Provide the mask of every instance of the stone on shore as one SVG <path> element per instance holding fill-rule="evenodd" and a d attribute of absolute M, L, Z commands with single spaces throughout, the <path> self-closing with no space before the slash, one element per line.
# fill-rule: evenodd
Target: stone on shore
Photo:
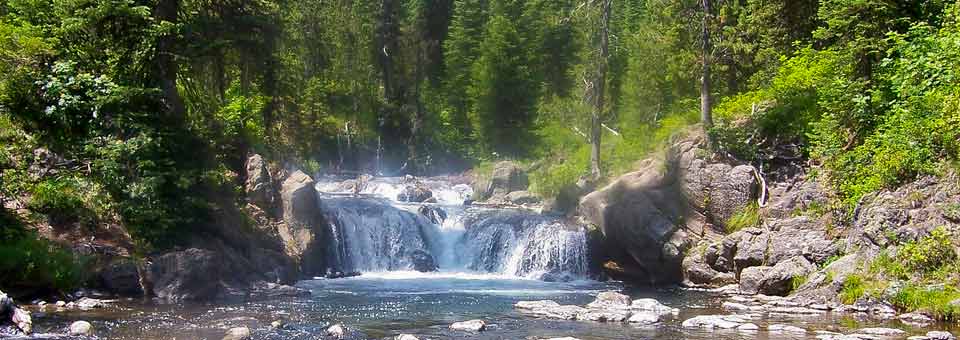
<path fill-rule="evenodd" d="M 86 321 L 76 321 L 70 325 L 68 334 L 74 336 L 94 336 L 94 330 L 93 325 Z"/>
<path fill-rule="evenodd" d="M 877 327 L 871 328 L 864 328 L 857 330 L 857 333 L 862 334 L 882 336 L 897 336 L 906 334 L 906 332 L 902 330 L 898 329 Z"/>
<path fill-rule="evenodd" d="M 620 293 L 607 291 L 599 293 L 597 297 L 594 301 L 587 305 L 587 308 L 626 308 L 631 306 L 632 302 L 629 296 Z"/>
<path fill-rule="evenodd" d="M 928 338 L 932 340 L 956 340 L 957 338 L 952 333 L 944 331 L 931 331 L 926 333 L 926 338 Z"/>
<path fill-rule="evenodd" d="M 749 321 L 749 317 L 734 315 L 701 315 L 685 320 L 682 324 L 682 328 L 706 328 L 710 329 L 714 328 L 725 329 L 734 329 Z"/>
<path fill-rule="evenodd" d="M 773 332 L 796 333 L 807 333 L 807 330 L 799 327 L 787 325 L 779 324 L 774 324 L 767 327 L 768 331 Z"/>
<path fill-rule="evenodd" d="M 486 323 L 482 320 L 470 320 L 468 321 L 456 322 L 450 325 L 449 328 L 456 331 L 465 331 L 478 332 L 482 331 L 486 329 Z"/>
<path fill-rule="evenodd" d="M 251 338 L 251 332 L 249 328 L 245 327 L 236 327 L 228 330 L 222 340 L 245 340 Z"/>

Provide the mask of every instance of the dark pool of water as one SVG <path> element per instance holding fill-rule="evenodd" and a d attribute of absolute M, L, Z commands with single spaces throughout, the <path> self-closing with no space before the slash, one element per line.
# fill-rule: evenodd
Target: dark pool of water
<path fill-rule="evenodd" d="M 318 339 L 332 323 L 341 323 L 371 339 L 387 338 L 403 333 L 413 334 L 423 339 L 533 339 L 568 336 L 589 340 L 630 339 L 813 339 L 813 330 L 847 331 L 861 327 L 881 325 L 876 322 L 832 315 L 809 317 L 767 317 L 755 320 L 757 324 L 783 323 L 810 329 L 809 335 L 774 334 L 762 331 L 753 334 L 730 331 L 687 330 L 680 327 L 681 320 L 701 314 L 726 314 L 718 308 L 722 300 L 717 294 L 674 289 L 658 290 L 630 288 L 618 283 L 587 282 L 557 283 L 463 274 L 431 275 L 404 273 L 392 273 L 343 279 L 303 281 L 297 285 L 313 292 L 311 297 L 212 305 L 162 305 L 125 302 L 114 308 L 85 312 L 46 313 L 35 316 L 36 329 L 41 332 L 60 332 L 75 320 L 91 321 L 102 339 L 221 339 L 226 329 L 239 326 L 251 327 L 255 339 Z M 512 306 L 516 301 L 549 299 L 565 304 L 587 304 L 599 293 L 606 290 L 624 291 L 634 298 L 653 297 L 668 305 L 682 309 L 679 316 L 658 326 L 642 327 L 633 325 L 535 319 L 517 313 Z M 488 331 L 475 334 L 452 332 L 447 328 L 452 322 L 481 318 L 492 325 Z M 281 320 L 287 324 L 283 330 L 271 329 L 270 322 Z M 897 324 L 886 324 L 920 334 L 926 331 Z"/>

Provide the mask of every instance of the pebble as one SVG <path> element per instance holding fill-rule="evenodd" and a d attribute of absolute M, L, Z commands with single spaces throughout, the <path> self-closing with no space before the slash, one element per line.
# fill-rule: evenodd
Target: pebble
<path fill-rule="evenodd" d="M 466 331 L 479 332 L 485 330 L 487 324 L 482 320 L 468 320 L 470 321 L 465 321 L 453 323 L 448 327 L 452 330 L 461 331 Z"/>
<path fill-rule="evenodd" d="M 271 327 L 275 329 L 279 329 L 283 328 L 284 325 L 282 321 L 276 320 L 271 323 Z"/>
<path fill-rule="evenodd" d="M 758 331 L 760 327 L 755 324 L 751 323 L 746 323 L 737 327 L 738 332 L 739 331 L 745 331 L 747 332 Z"/>
<path fill-rule="evenodd" d="M 396 337 L 395 340 L 420 340 L 416 336 L 408 334 L 401 334 Z"/>

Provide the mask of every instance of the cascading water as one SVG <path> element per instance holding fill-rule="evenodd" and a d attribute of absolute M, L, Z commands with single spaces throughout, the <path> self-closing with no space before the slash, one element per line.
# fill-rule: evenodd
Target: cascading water
<path fill-rule="evenodd" d="M 586 230 L 581 226 L 571 225 L 558 218 L 518 209 L 497 209 L 463 206 L 472 193 L 470 186 L 436 178 L 422 179 L 418 184 L 431 190 L 436 203 L 401 203 L 396 199 L 407 185 L 404 178 L 379 178 L 359 183 L 355 180 L 320 180 L 316 186 L 327 225 L 329 238 L 327 263 L 331 263 L 331 271 L 345 273 L 420 270 L 438 267 L 440 272 L 459 273 L 477 273 L 549 280 L 568 280 L 588 278 L 591 274 Z"/>

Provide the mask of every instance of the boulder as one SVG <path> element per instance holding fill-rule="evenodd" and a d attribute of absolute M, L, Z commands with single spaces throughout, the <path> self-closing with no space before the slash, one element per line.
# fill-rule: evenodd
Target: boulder
<path fill-rule="evenodd" d="M 944 331 L 931 331 L 926 333 L 926 337 L 933 340 L 956 340 L 957 338 L 952 333 Z"/>
<path fill-rule="evenodd" d="M 742 293 L 751 295 L 760 293 L 761 284 L 767 272 L 770 271 L 771 267 L 765 266 L 758 266 L 756 267 L 750 267 L 743 270 L 740 275 L 739 287 Z"/>
<path fill-rule="evenodd" d="M 627 321 L 631 315 L 630 311 L 613 309 L 587 309 L 587 310 L 577 315 L 577 320 L 597 322 L 609 322 L 613 323 Z"/>
<path fill-rule="evenodd" d="M 221 283 L 223 263 L 220 255 L 212 251 L 194 248 L 168 253 L 153 259 L 149 273 L 154 293 L 158 298 L 171 302 L 208 300 L 216 298 L 223 288 Z"/>
<path fill-rule="evenodd" d="M 446 212 L 440 207 L 427 205 L 422 205 L 418 210 L 419 214 L 423 216 L 429 220 L 434 224 L 440 225 L 446 220 L 448 216 Z"/>
<path fill-rule="evenodd" d="M 631 306 L 632 302 L 629 296 L 616 292 L 607 291 L 599 293 L 595 300 L 587 305 L 587 308 L 605 309 L 614 308 L 627 308 Z"/>
<path fill-rule="evenodd" d="M 462 331 L 477 332 L 484 331 L 486 327 L 486 323 L 482 320 L 468 320 L 470 321 L 455 322 L 449 326 L 450 329 L 456 331 Z"/>
<path fill-rule="evenodd" d="M 254 154 L 247 158 L 245 169 L 246 169 L 246 174 L 245 189 L 248 201 L 264 210 L 270 211 L 274 205 L 276 192 L 273 186 L 273 180 L 267 166 L 266 162 L 260 154 Z"/>
<path fill-rule="evenodd" d="M 816 267 L 805 258 L 801 256 L 797 256 L 785 261 L 778 263 L 769 270 L 765 272 L 764 276 L 759 286 L 759 292 L 766 295 L 772 295 L 785 296 L 790 293 L 794 283 L 794 280 L 803 278 L 816 270 Z"/>
<path fill-rule="evenodd" d="M 704 257 L 698 254 L 691 254 L 684 258 L 681 265 L 683 273 L 684 281 L 689 285 L 699 285 L 720 286 L 728 284 L 736 283 L 736 278 L 734 273 L 718 271 L 705 260 Z"/>
<path fill-rule="evenodd" d="M 236 327 L 228 330 L 225 334 L 222 340 L 246 340 L 251 338 L 251 332 L 249 328 L 245 327 Z"/>
<path fill-rule="evenodd" d="M 661 322 L 661 315 L 656 313 L 652 312 L 641 311 L 633 314 L 627 321 L 634 324 L 649 325 L 655 324 Z"/>
<path fill-rule="evenodd" d="M 434 257 L 429 253 L 425 251 L 421 250 L 416 250 L 409 253 L 410 261 L 413 265 L 413 269 L 420 272 L 432 272 L 437 271 L 439 267 L 435 261 Z"/>
<path fill-rule="evenodd" d="M 142 296 L 144 292 L 141 283 L 140 271 L 137 262 L 131 259 L 118 259 L 110 262 L 99 274 L 99 278 L 102 285 L 108 292 L 121 296 Z"/>
<path fill-rule="evenodd" d="M 398 194 L 397 201 L 404 202 L 411 202 L 418 203 L 425 202 L 433 198 L 433 194 L 431 190 L 419 184 L 412 185 L 408 185 Z"/>
<path fill-rule="evenodd" d="M 511 203 L 519 205 L 540 203 L 541 199 L 537 196 L 529 191 L 524 190 L 522 191 L 515 191 L 510 193 L 506 195 L 506 200 Z"/>
<path fill-rule="evenodd" d="M 526 173 L 516 163 L 509 161 L 502 161 L 495 164 L 489 180 L 479 180 L 474 183 L 474 192 L 476 200 L 484 200 L 492 198 L 504 198 L 509 192 L 526 190 L 529 184 Z"/>
<path fill-rule="evenodd" d="M 298 264 L 302 273 L 306 275 L 317 275 L 324 272 L 325 264 L 323 260 L 325 256 L 322 248 L 323 236 L 321 227 L 323 219 L 314 185 L 314 180 L 301 171 L 295 171 L 281 184 L 281 199 L 283 223 L 278 224 L 277 229 L 280 238 L 283 244 L 285 253 Z"/>
<path fill-rule="evenodd" d="M 662 161 L 647 160 L 640 170 L 621 176 L 605 187 L 584 196 L 580 201 L 578 212 L 588 222 L 599 227 L 605 239 L 605 250 L 620 263 L 637 271 L 633 276 L 642 277 L 653 283 L 679 282 L 683 276 L 681 266 L 684 253 L 704 235 L 717 233 L 703 228 L 702 218 L 697 218 L 673 183 L 673 175 L 664 171 L 667 167 Z"/>
<path fill-rule="evenodd" d="M 94 336 L 94 330 L 93 325 L 86 321 L 77 321 L 72 323 L 69 327 L 68 334 L 72 336 Z"/>
<path fill-rule="evenodd" d="M 711 329 L 715 328 L 722 329 L 733 329 L 749 322 L 749 318 L 744 316 L 730 315 L 701 315 L 686 320 L 682 322 L 682 328 L 704 328 Z"/>
<path fill-rule="evenodd" d="M 636 311 L 651 312 L 661 316 L 673 314 L 675 315 L 679 313 L 679 309 L 670 307 L 665 305 L 654 299 L 650 298 L 643 298 L 641 299 L 633 300 L 630 306 L 630 309 Z"/>
<path fill-rule="evenodd" d="M 0 326 L 9 324 L 16 328 L 17 331 L 28 335 L 32 333 L 32 327 L 33 325 L 30 313 L 20 308 L 15 304 L 14 300 L 1 291 L 0 292 Z"/>

